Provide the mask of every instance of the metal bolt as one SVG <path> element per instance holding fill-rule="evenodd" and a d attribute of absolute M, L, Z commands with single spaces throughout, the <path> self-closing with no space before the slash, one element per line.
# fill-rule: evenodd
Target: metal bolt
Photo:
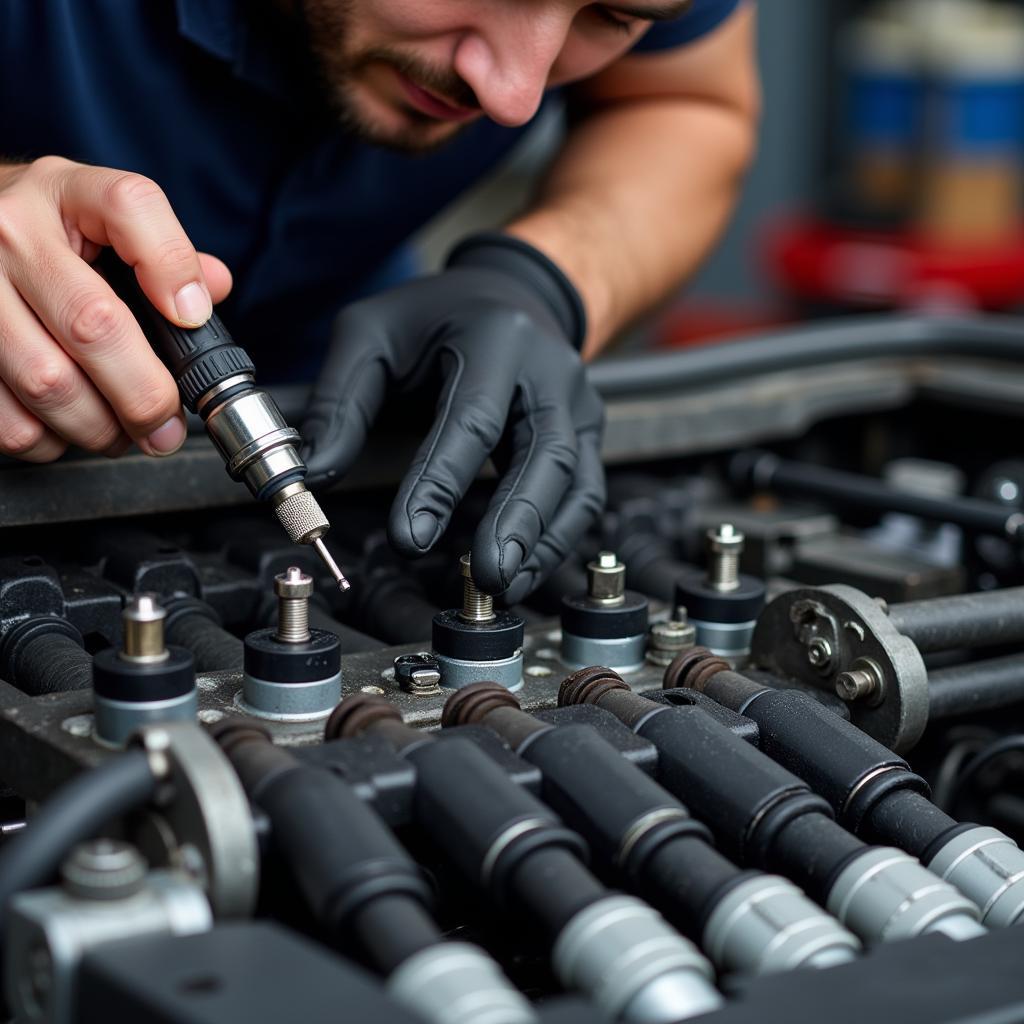
<path fill-rule="evenodd" d="M 464 621 L 474 623 L 483 623 L 493 621 L 495 617 L 492 597 L 480 591 L 473 580 L 471 569 L 471 556 L 467 554 L 460 557 L 460 569 L 463 580 L 463 606 L 459 615 Z"/>
<path fill-rule="evenodd" d="M 625 567 L 613 552 L 604 551 L 599 553 L 597 560 L 587 564 L 588 600 L 607 606 L 622 604 L 625 600 Z"/>
<path fill-rule="evenodd" d="M 742 532 L 729 523 L 724 523 L 707 531 L 710 556 L 708 571 L 708 582 L 712 588 L 721 592 L 728 592 L 738 589 L 740 585 L 739 572 L 739 561 L 744 548 L 745 538 Z"/>
<path fill-rule="evenodd" d="M 676 610 L 672 619 L 665 621 L 652 623 L 649 630 L 646 658 L 649 663 L 660 666 L 668 666 L 680 652 L 695 645 L 696 641 L 696 627 L 688 621 L 686 608 L 680 606 Z"/>
<path fill-rule="evenodd" d="M 439 692 L 441 676 L 437 660 L 430 653 L 424 653 L 401 655 L 394 660 L 395 678 L 403 690 L 417 696 L 433 695 Z"/>
<path fill-rule="evenodd" d="M 880 670 L 876 664 L 868 659 L 862 658 L 856 661 L 850 669 L 838 674 L 835 681 L 835 692 L 843 701 L 850 702 L 868 699 L 880 695 L 884 682 Z"/>
<path fill-rule="evenodd" d="M 125 660 L 141 663 L 163 662 L 168 656 L 164 639 L 164 622 L 167 614 L 155 594 L 143 593 L 130 597 L 122 613 L 123 643 L 120 657 Z"/>
<path fill-rule="evenodd" d="M 285 573 L 275 576 L 274 589 L 278 599 L 278 618 L 275 639 L 285 643 L 304 643 L 310 640 L 308 601 L 313 592 L 313 578 L 297 567 L 293 566 L 287 569 Z"/>
<path fill-rule="evenodd" d="M 807 646 L 806 656 L 809 664 L 820 671 L 824 672 L 828 670 L 831 664 L 833 656 L 833 650 L 831 644 L 826 638 L 818 636 L 811 639 Z"/>
<path fill-rule="evenodd" d="M 78 844 L 61 866 L 61 875 L 65 889 L 73 895 L 86 899 L 104 900 L 125 898 L 138 892 L 143 885 L 147 868 L 145 861 L 135 847 L 123 841 L 110 839 L 97 839 Z"/>

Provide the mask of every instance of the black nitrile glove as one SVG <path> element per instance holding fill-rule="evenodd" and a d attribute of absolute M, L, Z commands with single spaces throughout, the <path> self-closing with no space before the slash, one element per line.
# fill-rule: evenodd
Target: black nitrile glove
<path fill-rule="evenodd" d="M 599 512 L 605 496 L 599 445 L 604 414 L 600 399 L 588 382 L 578 352 L 586 329 L 579 295 L 558 268 L 533 247 L 510 236 L 483 233 L 458 245 L 444 271 L 345 307 L 336 321 L 332 345 L 301 431 L 312 486 L 338 480 L 355 461 L 390 386 L 401 394 L 438 393 L 436 421 L 401 485 L 390 514 L 389 537 L 397 551 L 412 558 L 428 552 L 446 528 L 454 510 L 492 451 L 502 479 L 476 532 L 472 549 L 473 576 L 483 590 L 517 602 L 562 562 Z"/>

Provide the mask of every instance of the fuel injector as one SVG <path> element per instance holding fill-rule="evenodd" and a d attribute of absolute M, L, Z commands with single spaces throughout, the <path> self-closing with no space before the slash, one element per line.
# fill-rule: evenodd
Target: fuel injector
<path fill-rule="evenodd" d="M 288 751 L 273 744 L 269 735 L 257 725 L 237 720 L 218 723 L 212 732 L 234 767 L 251 801 L 269 817 L 272 846 L 288 867 L 307 906 L 331 943 L 360 956 L 387 977 L 388 989 L 395 998 L 432 1024 L 532 1024 L 536 1019 L 529 1004 L 483 951 L 471 943 L 444 940 L 440 929 L 431 916 L 432 892 L 418 867 L 379 818 L 338 775 L 325 768 L 302 763 Z"/>
<path fill-rule="evenodd" d="M 868 945 L 936 931 L 958 941 L 984 934 L 976 906 L 902 850 L 869 846 L 836 824 L 826 800 L 812 793 L 809 786 L 696 706 L 662 705 L 636 693 L 612 670 L 595 666 L 576 672 L 561 683 L 559 705 L 594 704 L 611 712 L 659 750 L 659 780 L 711 828 L 717 840 L 734 860 L 790 877 Z"/>
<path fill-rule="evenodd" d="M 301 437 L 285 421 L 272 396 L 255 386 L 255 368 L 247 352 L 235 343 L 216 313 L 199 328 L 182 328 L 163 317 L 144 295 L 131 269 L 107 249 L 98 263 L 108 280 L 129 307 L 153 347 L 174 377 L 186 409 L 200 416 L 232 479 L 244 482 L 255 499 L 269 502 L 280 524 L 294 543 L 312 545 L 341 590 L 349 590 L 349 583 L 323 542 L 331 526 L 315 498 L 303 482 L 308 469 L 298 453 Z"/>
<path fill-rule="evenodd" d="M 584 866 L 585 845 L 579 836 L 565 827 L 552 811 L 510 779 L 495 761 L 470 739 L 452 736 L 439 740 L 405 724 L 398 709 L 383 698 L 360 693 L 348 696 L 336 709 L 324 730 L 327 741 L 365 734 L 380 738 L 416 767 L 414 819 L 459 871 L 503 911 L 525 911 L 553 941 L 552 958 L 555 973 L 565 986 L 585 993 L 608 1020 L 652 1024 L 668 1024 L 718 1008 L 722 999 L 711 983 L 712 965 L 653 909 L 634 897 L 610 893 Z"/>
<path fill-rule="evenodd" d="M 964 893 L 982 910 L 982 922 L 993 928 L 1024 922 L 1024 854 L 1009 836 L 992 827 L 961 824 L 930 802 L 928 786 L 902 758 L 808 696 L 796 690 L 776 690 L 747 678 L 707 651 L 696 648 L 677 659 L 665 672 L 665 688 L 690 687 L 755 721 L 759 724 L 762 750 L 826 798 L 844 827 L 868 840 L 894 844 L 917 857 L 935 873 Z"/>
<path fill-rule="evenodd" d="M 721 971 L 744 973 L 766 973 L 804 967 L 826 967 L 851 960 L 860 946 L 856 938 L 785 878 L 739 869 L 713 847 L 709 830 L 690 816 L 685 806 L 586 724 L 552 725 L 522 711 L 516 696 L 495 683 L 479 683 L 454 693 L 445 704 L 442 726 L 481 724 L 500 734 L 518 755 L 542 769 L 544 801 L 587 840 L 594 855 L 633 891 L 653 905 L 708 953 Z"/>

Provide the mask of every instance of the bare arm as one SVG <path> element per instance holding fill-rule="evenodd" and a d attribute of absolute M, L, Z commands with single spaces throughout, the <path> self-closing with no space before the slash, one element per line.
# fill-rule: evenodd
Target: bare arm
<path fill-rule="evenodd" d="M 754 149 L 759 96 L 754 47 L 754 11 L 746 5 L 709 36 L 683 49 L 662 54 L 627 56 L 576 90 L 590 112 L 571 132 L 532 209 L 510 225 L 507 230 L 543 250 L 563 268 L 579 289 L 588 312 L 589 330 L 584 355 L 594 356 L 617 330 L 660 299 L 694 271 L 726 223 Z"/>

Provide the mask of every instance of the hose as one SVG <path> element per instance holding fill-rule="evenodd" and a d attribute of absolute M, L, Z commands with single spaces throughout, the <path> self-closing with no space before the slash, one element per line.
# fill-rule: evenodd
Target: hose
<path fill-rule="evenodd" d="M 111 758 L 99 766 L 76 777 L 59 789 L 30 820 L 28 826 L 0 849 L 0 937 L 4 934 L 7 906 L 14 894 L 45 884 L 54 874 L 62 861 L 76 844 L 93 836 L 104 824 L 139 807 L 153 795 L 156 785 L 146 752 L 133 750 Z"/>

